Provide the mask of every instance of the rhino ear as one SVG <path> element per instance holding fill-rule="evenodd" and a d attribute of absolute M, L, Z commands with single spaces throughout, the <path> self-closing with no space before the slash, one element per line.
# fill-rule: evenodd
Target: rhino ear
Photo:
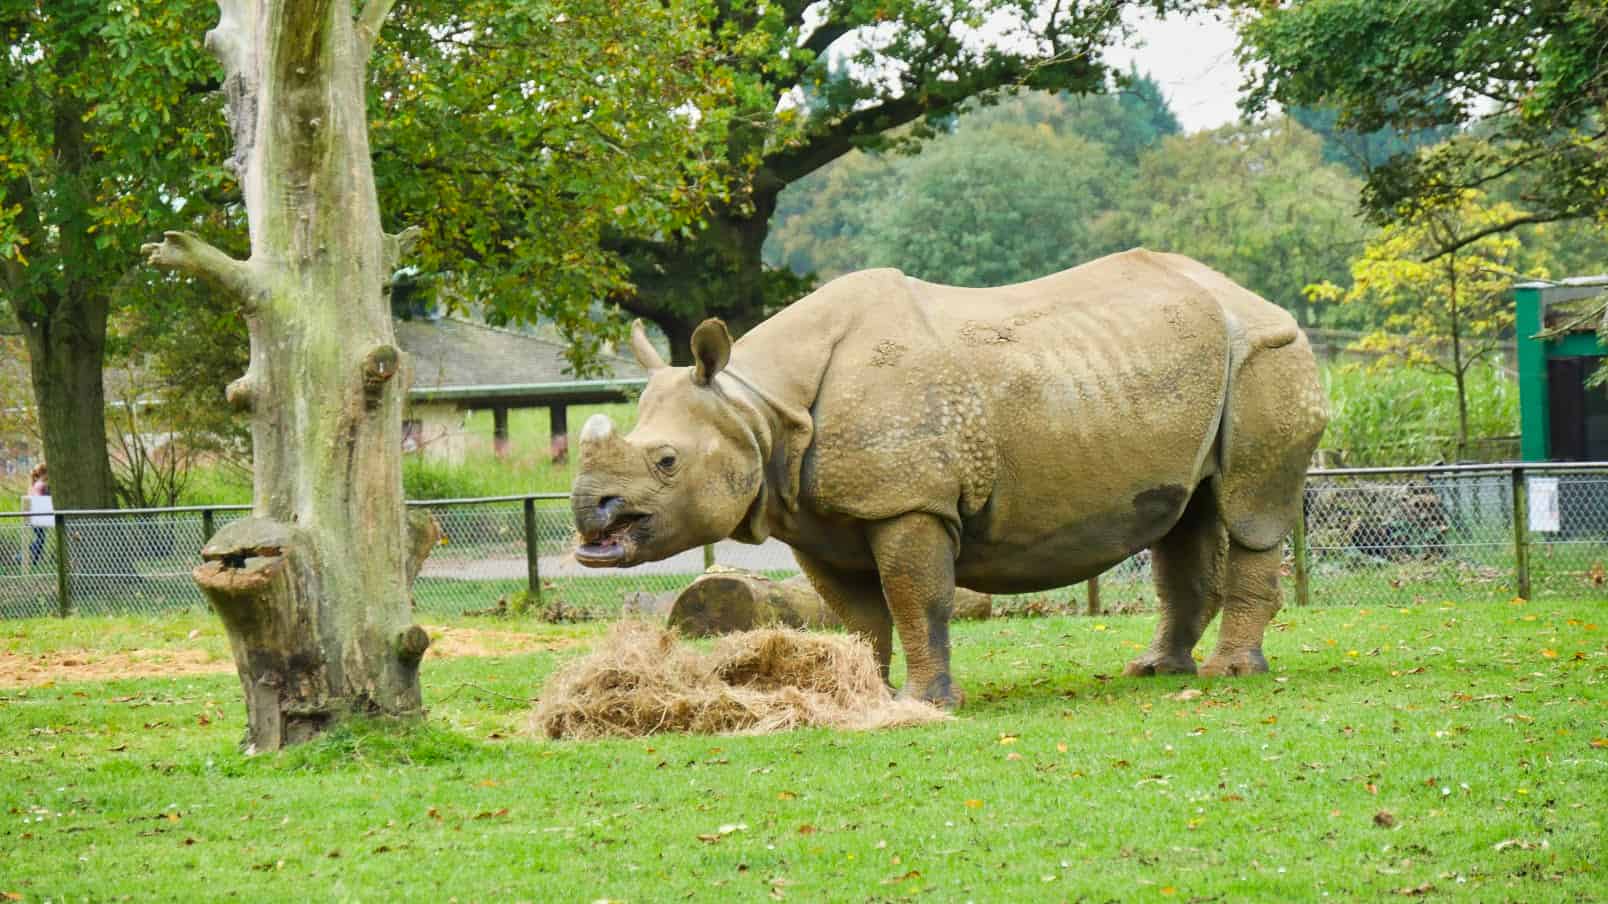
<path fill-rule="evenodd" d="M 695 362 L 694 381 L 698 386 L 708 386 L 715 376 L 725 367 L 729 360 L 732 340 L 723 321 L 711 317 L 702 322 L 695 330 L 691 338 L 691 350 Z"/>
<path fill-rule="evenodd" d="M 643 321 L 638 318 L 632 322 L 630 343 L 633 352 L 639 364 L 646 370 L 650 372 L 666 367 L 665 362 L 647 338 Z"/>

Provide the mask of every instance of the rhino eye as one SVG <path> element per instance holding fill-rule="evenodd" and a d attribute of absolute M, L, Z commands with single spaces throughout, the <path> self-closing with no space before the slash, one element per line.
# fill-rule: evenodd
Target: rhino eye
<path fill-rule="evenodd" d="M 663 472 L 668 474 L 674 471 L 678 461 L 676 455 L 670 452 L 665 452 L 660 455 L 655 464 L 658 469 Z"/>

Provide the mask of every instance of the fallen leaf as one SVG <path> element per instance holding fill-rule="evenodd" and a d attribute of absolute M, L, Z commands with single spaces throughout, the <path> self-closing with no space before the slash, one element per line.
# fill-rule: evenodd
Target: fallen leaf
<path fill-rule="evenodd" d="M 999 743 L 1002 745 L 1007 745 L 1017 743 L 1019 737 L 1015 735 L 1002 733 L 999 737 Z"/>
<path fill-rule="evenodd" d="M 106 749 L 112 752 L 121 752 L 127 750 L 128 746 L 127 743 L 121 743 L 117 745 Z"/>
<path fill-rule="evenodd" d="M 187 639 L 193 640 L 199 637 L 201 633 L 200 629 L 192 629 L 187 635 Z"/>
<path fill-rule="evenodd" d="M 1370 782 L 1365 784 L 1365 790 L 1371 795 L 1377 796 L 1378 792 L 1378 789 L 1376 785 Z"/>
<path fill-rule="evenodd" d="M 0 897 L 7 901 L 20 901 L 24 900 L 23 895 L 13 892 L 0 892 Z"/>
<path fill-rule="evenodd" d="M 1601 749 L 1608 748 L 1608 737 L 1600 737 L 1598 738 L 1594 738 L 1590 743 L 1590 747 Z"/>
<path fill-rule="evenodd" d="M 983 801 L 979 799 L 968 799 L 964 801 L 964 806 L 971 809 L 976 809 L 983 806 Z"/>
<path fill-rule="evenodd" d="M 1509 848 L 1517 848 L 1521 850 L 1530 850 L 1540 848 L 1546 848 L 1550 847 L 1549 843 L 1545 840 L 1538 842 L 1534 842 L 1523 839 L 1512 838 L 1504 840 L 1493 845 L 1493 850 L 1500 852 Z"/>
<path fill-rule="evenodd" d="M 1374 815 L 1373 820 L 1374 824 L 1382 828 L 1389 828 L 1394 826 L 1398 820 L 1387 810 L 1380 810 Z"/>
<path fill-rule="evenodd" d="M 1163 886 L 1159 889 L 1160 895 L 1169 896 L 1176 894 L 1176 887 L 1168 885 L 1167 886 Z"/>
<path fill-rule="evenodd" d="M 430 807 L 427 811 L 427 817 L 432 819 L 441 820 L 442 817 L 437 807 Z"/>
<path fill-rule="evenodd" d="M 504 817 L 509 813 L 508 808 L 504 807 L 494 811 L 484 811 L 477 814 L 474 819 L 479 820 Z"/>
<path fill-rule="evenodd" d="M 799 835 L 810 835 L 814 834 L 818 831 L 816 827 L 810 824 L 802 824 L 797 831 Z"/>
<path fill-rule="evenodd" d="M 1544 658 L 1553 659 L 1557 658 L 1558 654 L 1556 650 L 1548 648 L 1543 648 L 1540 652 Z"/>
<path fill-rule="evenodd" d="M 720 841 L 722 836 L 718 834 L 699 834 L 695 837 L 701 842 L 708 843 L 716 843 Z"/>
<path fill-rule="evenodd" d="M 1418 886 L 1412 887 L 1403 887 L 1396 890 L 1396 894 L 1406 896 L 1421 896 L 1426 895 L 1434 890 L 1434 884 L 1426 882 Z"/>
<path fill-rule="evenodd" d="M 1006 759 L 1009 761 L 1017 761 L 1023 759 L 1020 753 L 1012 752 L 1007 755 Z"/>
<path fill-rule="evenodd" d="M 1061 743 L 1057 743 L 1056 748 L 1058 752 L 1064 753 L 1068 752 L 1068 745 L 1063 742 Z"/>
<path fill-rule="evenodd" d="M 1176 693 L 1167 695 L 1168 699 L 1176 700 L 1181 702 L 1195 699 L 1203 695 L 1204 691 L 1194 688 L 1184 688 Z"/>
<path fill-rule="evenodd" d="M 777 793 L 777 800 L 788 801 L 796 799 L 796 794 L 793 792 L 784 790 Z"/>

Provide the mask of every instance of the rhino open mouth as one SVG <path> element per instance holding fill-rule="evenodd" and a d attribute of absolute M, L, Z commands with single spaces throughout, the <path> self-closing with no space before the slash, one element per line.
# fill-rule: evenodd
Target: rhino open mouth
<path fill-rule="evenodd" d="M 644 531 L 644 527 L 650 516 L 646 514 L 632 513 L 617 516 L 606 529 L 577 548 L 575 555 L 578 562 L 589 567 L 607 567 L 633 564 L 633 560 Z"/>

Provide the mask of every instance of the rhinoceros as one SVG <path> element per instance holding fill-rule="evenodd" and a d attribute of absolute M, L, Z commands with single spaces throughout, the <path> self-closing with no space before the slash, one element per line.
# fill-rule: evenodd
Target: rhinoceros
<path fill-rule="evenodd" d="M 1309 344 L 1289 314 L 1193 259 L 1136 248 L 1034 281 L 982 290 L 931 284 L 887 268 L 854 273 L 833 280 L 733 341 L 721 320 L 704 320 L 691 337 L 692 366 L 668 367 L 635 323 L 632 349 L 650 375 L 634 430 L 622 437 L 605 415 L 594 415 L 583 427 L 572 501 L 580 562 L 593 567 L 628 567 L 729 537 L 756 544 L 774 536 L 791 546 L 801 569 L 845 624 L 868 638 L 886 679 L 895 627 L 907 660 L 903 695 L 955 706 L 963 696 L 950 675 L 949 612 L 955 586 L 1002 594 L 1042 591 L 1082 581 L 1149 547 L 1161 611 L 1153 642 L 1124 669 L 1130 675 L 1196 672 L 1192 651 L 1212 617 L 1222 611 L 1221 637 L 1199 672 L 1238 675 L 1265 671 L 1263 631 L 1280 604 L 1281 542 L 1299 515 L 1306 467 L 1327 420 L 1327 407 Z"/>

